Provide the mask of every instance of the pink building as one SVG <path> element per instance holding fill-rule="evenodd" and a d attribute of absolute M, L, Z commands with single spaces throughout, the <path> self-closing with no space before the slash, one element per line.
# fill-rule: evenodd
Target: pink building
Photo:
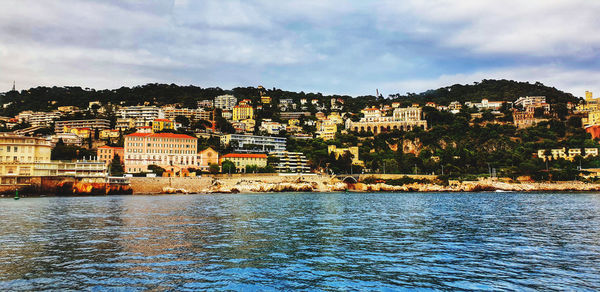
<path fill-rule="evenodd" d="M 100 146 L 102 147 L 98 147 L 97 152 L 97 156 L 99 161 L 104 161 L 107 165 L 111 163 L 114 158 L 115 154 L 119 156 L 121 164 L 125 163 L 124 162 L 124 148 L 122 147 Z"/>
<path fill-rule="evenodd" d="M 134 133 L 125 136 L 124 146 L 125 150 L 124 157 L 125 172 L 129 173 L 144 172 L 148 172 L 148 165 L 156 165 L 165 169 L 176 172 L 182 169 L 192 168 L 196 168 L 197 164 L 197 138 L 183 134 L 165 133 Z"/>

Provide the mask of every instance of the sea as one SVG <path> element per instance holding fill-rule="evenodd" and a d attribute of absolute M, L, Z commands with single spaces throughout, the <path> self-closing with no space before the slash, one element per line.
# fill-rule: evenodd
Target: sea
<path fill-rule="evenodd" d="M 600 290 L 600 194 L 592 193 L 284 193 L 185 195 L 153 195 L 0 199 L 0 291 L 35 290 L 116 290 L 120 291 L 163 290 L 189 291 L 206 290 L 259 291 L 304 290 L 314 291 L 481 290 L 542 291 L 553 290 Z"/>

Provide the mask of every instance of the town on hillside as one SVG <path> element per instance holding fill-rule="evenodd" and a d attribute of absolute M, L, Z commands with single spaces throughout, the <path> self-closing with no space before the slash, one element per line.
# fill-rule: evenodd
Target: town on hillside
<path fill-rule="evenodd" d="M 600 131 L 600 99 L 594 98 L 592 92 L 585 92 L 585 98 L 577 98 L 554 89 L 542 96 L 538 90 L 518 88 L 515 95 L 503 89 L 502 94 L 491 94 L 477 84 L 458 88 L 450 87 L 418 94 L 351 97 L 289 92 L 261 87 L 226 90 L 153 85 L 107 92 L 76 88 L 35 88 L 19 91 L 14 90 L 1 94 L 0 141 L 0 183 L 26 185 L 37 177 L 52 176 L 70 176 L 88 182 L 102 182 L 128 176 L 165 176 L 190 177 L 211 174 L 255 173 L 376 174 L 426 174 L 448 179 L 472 179 L 480 177 L 516 180 L 594 180 L 600 173 L 600 161 L 598 155 Z"/>

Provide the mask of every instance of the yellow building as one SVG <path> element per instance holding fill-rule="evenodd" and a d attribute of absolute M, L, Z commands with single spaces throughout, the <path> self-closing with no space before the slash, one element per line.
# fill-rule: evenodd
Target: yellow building
<path fill-rule="evenodd" d="M 338 112 L 331 112 L 327 117 L 327 119 L 332 121 L 336 124 L 342 124 L 344 123 L 343 119 Z"/>
<path fill-rule="evenodd" d="M 231 153 L 223 156 L 221 160 L 221 165 L 225 161 L 231 161 L 235 165 L 237 172 L 245 172 L 247 166 L 253 165 L 259 167 L 266 167 L 267 163 L 267 154 L 257 154 L 235 153 Z M 223 169 L 222 172 L 231 172 L 227 169 Z M 233 170 L 230 171 L 233 172 Z"/>
<path fill-rule="evenodd" d="M 298 119 L 289 119 L 288 121 L 288 125 L 293 126 L 298 126 L 300 124 L 300 120 Z"/>
<path fill-rule="evenodd" d="M 266 104 L 270 104 L 271 102 L 271 98 L 268 96 L 261 96 L 261 103 Z"/>
<path fill-rule="evenodd" d="M 115 129 L 103 129 L 105 130 L 101 130 L 99 135 L 101 139 L 103 139 L 118 138 L 120 135 L 120 131 Z"/>
<path fill-rule="evenodd" d="M 86 139 L 84 138 L 89 138 L 92 134 L 92 129 L 88 128 L 71 128 L 65 127 L 65 132 L 69 132 L 75 134 L 80 137 Z"/>
<path fill-rule="evenodd" d="M 359 160 L 359 148 L 356 146 L 345 148 L 337 148 L 337 146 L 333 145 L 329 145 L 328 148 L 328 154 L 334 153 L 337 160 L 340 156 L 342 156 L 347 152 L 348 152 L 353 155 L 352 160 L 352 164 L 357 165 L 364 166 L 364 162 L 361 160 Z"/>
<path fill-rule="evenodd" d="M 166 119 L 154 119 L 152 123 L 152 130 L 154 133 L 159 132 L 165 130 L 174 130 L 175 128 L 174 122 L 170 120 Z"/>
<path fill-rule="evenodd" d="M 233 112 L 232 117 L 233 121 L 238 121 L 248 119 L 252 119 L 253 117 L 253 110 L 252 106 L 248 105 L 238 105 L 233 108 Z"/>
<path fill-rule="evenodd" d="M 254 119 L 248 118 L 250 119 L 245 119 L 240 121 L 243 125 L 244 123 L 244 128 L 246 132 L 254 132 L 255 126 L 256 126 L 256 122 Z"/>
<path fill-rule="evenodd" d="M 583 126 L 593 125 L 597 125 L 600 124 L 600 110 L 599 110 L 595 109 L 597 110 L 592 110 L 587 113 L 587 117 L 582 119 L 582 122 Z"/>
<path fill-rule="evenodd" d="M 321 138 L 326 141 L 334 139 L 337 132 L 337 125 L 334 121 L 326 119 L 327 120 L 318 120 L 317 123 L 317 138 Z"/>

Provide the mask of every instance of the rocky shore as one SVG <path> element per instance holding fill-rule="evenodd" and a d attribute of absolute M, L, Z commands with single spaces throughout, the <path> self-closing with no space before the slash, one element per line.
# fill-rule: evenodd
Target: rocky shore
<path fill-rule="evenodd" d="M 323 176 L 302 177 L 292 176 L 242 176 L 240 177 L 214 177 L 192 178 L 155 178 L 151 180 L 142 177 L 138 182 L 132 181 L 134 193 L 252 193 L 275 192 L 338 192 L 342 191 L 365 192 L 470 192 L 495 191 L 535 192 L 539 191 L 562 192 L 587 192 L 600 191 L 600 184 L 592 184 L 575 181 L 569 182 L 535 182 L 509 183 L 490 180 L 454 182 L 445 185 L 432 183 L 413 183 L 401 185 L 391 185 L 384 183 L 377 183 L 369 184 L 361 183 L 347 184 L 333 177 Z"/>

